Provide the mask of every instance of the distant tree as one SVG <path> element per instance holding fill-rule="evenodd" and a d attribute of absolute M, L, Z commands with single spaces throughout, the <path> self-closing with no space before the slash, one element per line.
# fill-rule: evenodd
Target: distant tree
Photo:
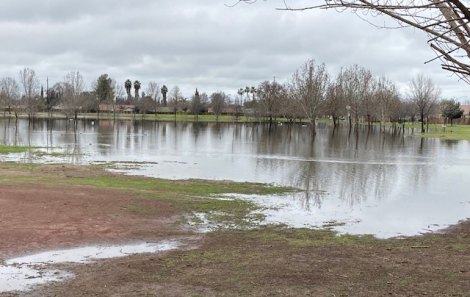
<path fill-rule="evenodd" d="M 221 114 L 226 103 L 227 97 L 227 95 L 223 92 L 218 91 L 210 95 L 212 110 L 216 117 L 216 121 L 218 122 L 220 114 Z"/>
<path fill-rule="evenodd" d="M 98 102 L 103 104 L 107 104 L 111 103 L 114 98 L 114 84 L 113 80 L 109 77 L 108 78 L 108 74 L 102 74 L 97 80 L 94 90 L 98 99 Z"/>
<path fill-rule="evenodd" d="M 352 65 L 354 66 L 345 69 L 342 73 L 341 84 L 343 96 L 344 96 L 350 124 L 351 126 L 352 118 L 354 118 L 357 126 L 361 115 L 366 116 L 369 122 L 371 117 L 371 111 L 370 111 L 372 102 L 369 100 L 372 95 L 373 89 L 373 78 L 370 71 L 357 65 Z"/>
<path fill-rule="evenodd" d="M 342 73 L 340 73 L 335 81 L 330 83 L 327 88 L 324 106 L 323 110 L 325 114 L 331 117 L 333 121 L 333 125 L 335 128 L 338 124 L 339 118 L 344 114 L 346 105 L 342 85 Z"/>
<path fill-rule="evenodd" d="M 442 116 L 450 121 L 451 127 L 453 123 L 453 119 L 458 119 L 462 117 L 464 113 L 464 112 L 460 107 L 460 103 L 455 101 L 456 100 L 453 99 L 449 100 L 442 100 L 441 103 L 441 110 Z"/>
<path fill-rule="evenodd" d="M 134 83 L 135 96 L 135 100 L 138 101 L 139 99 L 139 91 L 141 87 L 141 85 L 140 81 L 136 80 Z"/>
<path fill-rule="evenodd" d="M 39 96 L 39 82 L 36 74 L 34 70 L 29 68 L 25 68 L 19 72 L 20 83 L 22 87 L 23 95 L 23 103 L 29 119 L 32 119 L 35 113 L 40 109 L 41 103 Z"/>
<path fill-rule="evenodd" d="M 109 105 L 113 103 L 114 102 L 115 82 L 107 75 L 109 74 L 102 74 L 97 80 L 95 84 L 94 91 L 94 95 L 95 93 L 97 100 L 96 109 L 98 112 L 98 116 L 99 114 L 99 105 L 101 104 L 105 104 Z"/>
<path fill-rule="evenodd" d="M 250 92 L 252 95 L 252 101 L 256 101 L 255 97 L 257 93 L 257 88 L 253 86 L 250 88 Z"/>
<path fill-rule="evenodd" d="M 397 120 L 397 113 L 399 108 L 400 108 L 398 91 L 394 83 L 385 77 L 380 77 L 377 81 L 373 96 L 375 100 L 377 112 L 382 127 L 384 127 L 385 122 L 388 118 L 391 121 Z"/>
<path fill-rule="evenodd" d="M 65 88 L 63 98 L 62 104 L 67 117 L 71 117 L 73 116 L 76 121 L 78 118 L 78 114 L 83 108 L 83 97 L 81 96 L 84 89 L 84 83 L 83 76 L 78 72 L 71 71 L 65 76 L 64 83 Z"/>
<path fill-rule="evenodd" d="M 130 102 L 132 98 L 131 94 L 132 84 L 132 83 L 130 79 L 127 79 L 124 84 L 124 85 L 126 92 L 127 96 L 127 100 Z"/>
<path fill-rule="evenodd" d="M 153 99 L 155 102 L 159 103 L 159 100 L 160 88 L 157 82 L 153 81 L 150 81 L 147 86 L 146 91 L 146 95 Z"/>
<path fill-rule="evenodd" d="M 420 74 L 412 80 L 410 85 L 411 95 L 411 100 L 414 104 L 418 113 L 419 113 L 421 124 L 421 132 L 424 134 L 425 130 L 424 126 L 425 120 L 430 114 L 437 101 L 440 94 L 440 90 L 436 86 L 430 78 L 428 78 L 421 74 Z"/>
<path fill-rule="evenodd" d="M 203 108 L 203 106 L 201 102 L 201 97 L 197 89 L 196 88 L 195 94 L 192 96 L 191 101 L 190 111 L 195 115 L 196 115 L 196 119 L 198 119 L 198 116 L 201 112 Z"/>
<path fill-rule="evenodd" d="M 288 121 L 289 123 L 293 123 L 298 118 L 302 117 L 303 115 L 302 111 L 299 108 L 299 99 L 298 99 L 292 86 L 292 85 L 287 84 L 289 85 L 284 86 L 285 91 L 286 89 L 285 101 L 283 101 L 281 105 L 280 112 Z"/>
<path fill-rule="evenodd" d="M 243 95 L 245 94 L 246 88 L 240 88 L 237 92 L 238 96 L 239 94 L 240 100 L 239 105 L 243 104 Z"/>
<path fill-rule="evenodd" d="M 179 108 L 182 103 L 183 97 L 179 87 L 178 86 L 174 86 L 176 87 L 173 87 L 170 93 L 170 101 L 169 103 L 172 110 L 174 112 L 175 120 L 176 122 L 176 115 Z"/>
<path fill-rule="evenodd" d="M 280 111 L 282 100 L 286 98 L 285 93 L 286 93 L 284 87 L 280 84 L 274 81 L 273 82 L 265 81 L 259 85 L 257 92 L 259 99 L 259 105 L 262 109 L 262 113 L 269 118 L 269 123 L 272 124 L 273 118 L 280 114 Z"/>
<path fill-rule="evenodd" d="M 81 95 L 82 99 L 81 99 L 83 106 L 82 110 L 86 112 L 97 110 L 96 102 L 97 104 L 96 98 L 96 94 L 93 92 L 85 91 L 81 93 Z"/>
<path fill-rule="evenodd" d="M 5 77 L 7 78 L 2 78 L 0 82 L 1 94 L 2 104 L 7 107 L 9 115 L 13 109 L 16 118 L 18 115 L 17 111 L 19 106 L 18 99 L 19 101 L 19 87 L 15 79 L 11 77 Z"/>
<path fill-rule="evenodd" d="M 124 85 L 116 83 L 115 88 L 116 104 L 123 104 L 128 103 L 128 95 Z"/>
<path fill-rule="evenodd" d="M 141 113 L 143 119 L 145 114 L 155 111 L 155 101 L 149 96 L 142 96 L 142 98 L 136 103 L 136 107 L 139 113 Z"/>
<path fill-rule="evenodd" d="M 168 89 L 166 85 L 163 85 L 161 89 L 161 93 L 163 98 L 163 105 L 166 106 L 167 104 L 167 97 Z"/>
<path fill-rule="evenodd" d="M 291 83 L 295 96 L 298 98 L 300 107 L 303 112 L 305 117 L 309 120 L 313 134 L 316 134 L 316 119 L 321 113 L 321 108 L 325 101 L 329 77 L 324 64 L 316 65 L 312 59 L 306 62 L 302 68 L 295 72 Z"/>

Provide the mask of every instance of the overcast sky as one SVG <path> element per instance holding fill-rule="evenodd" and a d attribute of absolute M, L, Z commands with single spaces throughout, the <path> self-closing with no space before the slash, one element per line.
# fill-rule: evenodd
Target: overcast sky
<path fill-rule="evenodd" d="M 196 87 L 201 91 L 209 93 L 219 90 L 232 94 L 240 87 L 257 85 L 264 80 L 286 81 L 307 59 L 314 59 L 318 63 L 325 63 L 333 76 L 340 68 L 357 64 L 371 70 L 375 76 L 385 75 L 397 83 L 404 94 L 409 81 L 420 72 L 429 76 L 440 86 L 444 97 L 453 97 L 463 101 L 468 100 L 467 91 L 470 87 L 447 72 L 441 70 L 439 61 L 425 65 L 424 62 L 434 57 L 432 50 L 428 48 L 425 34 L 411 29 L 377 29 L 353 14 L 324 11 L 288 12 L 273 9 L 283 5 L 283 0 L 260 1 L 252 5 L 238 5 L 232 8 L 225 6 L 235 0 L 136 0 L 132 1 L 110 0 L 3 0 L 0 15 L 1 64 L 0 77 L 11 76 L 17 78 L 19 70 L 25 67 L 34 68 L 44 86 L 48 76 L 50 85 L 62 79 L 68 71 L 81 71 L 89 89 L 100 74 L 105 73 L 122 85 L 127 78 L 142 81 L 144 92 L 148 81 L 155 81 L 171 88 L 178 84 L 185 96 L 190 97 Z"/>

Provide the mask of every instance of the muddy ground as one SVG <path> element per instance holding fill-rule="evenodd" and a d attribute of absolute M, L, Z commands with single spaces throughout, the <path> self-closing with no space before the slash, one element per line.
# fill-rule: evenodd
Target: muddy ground
<path fill-rule="evenodd" d="M 154 254 L 137 255 L 119 259 L 98 261 L 92 264 L 71 265 L 66 268 L 75 273 L 76 277 L 68 281 L 35 288 L 33 291 L 4 293 L 0 296 L 470 296 L 470 222 L 465 222 L 442 233 L 401 239 L 377 240 L 368 236 L 338 236 L 327 230 L 296 230 L 279 227 L 264 227 L 259 229 L 223 231 L 200 235 L 181 227 L 180 220 L 183 212 L 170 201 L 152 200 L 130 192 L 102 187 L 43 183 L 32 180 L 7 183 L 4 178 L 0 185 L 0 259 L 44 250 L 107 243 L 126 243 L 136 241 L 153 241 L 176 238 L 192 240 L 190 249 Z M 2 176 L 8 175 L 8 169 L 3 169 Z"/>

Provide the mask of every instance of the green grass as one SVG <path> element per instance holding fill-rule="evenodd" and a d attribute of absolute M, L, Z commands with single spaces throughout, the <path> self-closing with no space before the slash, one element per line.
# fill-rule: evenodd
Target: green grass
<path fill-rule="evenodd" d="M 438 138 L 450 140 L 470 140 L 470 125 L 455 125 L 451 126 L 447 125 L 448 126 L 438 125 L 429 125 L 429 132 L 418 134 L 422 137 L 431 138 Z"/>
<path fill-rule="evenodd" d="M 100 176 L 96 177 L 84 177 L 69 179 L 68 182 L 83 185 L 91 185 L 101 187 L 118 188 L 132 190 L 144 190 L 164 192 L 171 192 L 175 194 L 183 194 L 195 196 L 205 196 L 217 194 L 233 193 L 242 194 L 258 194 L 262 195 L 283 193 L 292 190 L 292 188 L 270 186 L 265 184 L 253 183 L 245 183 L 225 181 L 189 180 L 169 180 L 153 178 L 140 178 L 121 176 Z"/>
<path fill-rule="evenodd" d="M 20 153 L 27 152 L 34 148 L 32 147 L 24 146 L 20 146 L 4 145 L 0 144 L 0 154 Z"/>

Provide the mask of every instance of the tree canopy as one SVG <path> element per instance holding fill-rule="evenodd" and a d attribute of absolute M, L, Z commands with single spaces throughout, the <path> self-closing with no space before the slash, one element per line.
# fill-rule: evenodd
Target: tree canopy
<path fill-rule="evenodd" d="M 451 126 L 454 119 L 457 119 L 462 117 L 464 112 L 460 107 L 460 103 L 455 101 L 456 100 L 450 99 L 452 100 L 443 100 L 441 103 L 441 108 L 442 116 L 447 119 L 450 120 Z"/>

